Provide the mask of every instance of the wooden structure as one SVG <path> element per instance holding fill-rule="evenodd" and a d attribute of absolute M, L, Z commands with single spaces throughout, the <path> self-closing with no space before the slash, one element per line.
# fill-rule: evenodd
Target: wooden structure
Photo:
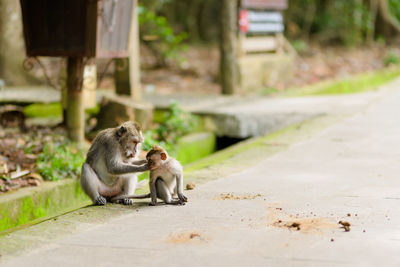
<path fill-rule="evenodd" d="M 284 31 L 283 16 L 282 11 L 287 8 L 287 0 L 243 0 L 240 8 L 238 21 L 239 27 L 240 52 L 244 54 L 249 53 L 253 53 L 275 51 L 282 51 L 284 44 L 282 32 Z"/>
<path fill-rule="evenodd" d="M 129 56 L 128 45 L 128 41 L 130 30 L 132 11 L 134 0 L 56 0 L 20 0 L 22 11 L 27 56 L 49 56 L 86 57 L 117 58 Z"/>
<path fill-rule="evenodd" d="M 242 0 L 238 12 L 238 46 L 237 50 L 239 74 L 240 85 L 241 89 L 247 91 L 269 86 L 270 83 L 275 83 L 280 80 L 290 77 L 290 71 L 295 52 L 283 35 L 284 29 L 283 12 L 288 6 L 288 0 Z"/>
<path fill-rule="evenodd" d="M 84 58 L 98 57 L 105 58 L 120 58 L 129 56 L 129 37 L 131 30 L 132 16 L 137 4 L 137 0 L 20 0 L 22 12 L 26 52 L 29 57 L 46 56 L 68 57 L 67 78 L 67 105 L 66 120 L 69 137 L 74 141 L 81 143 L 84 137 L 84 114 L 81 91 L 83 78 Z"/>

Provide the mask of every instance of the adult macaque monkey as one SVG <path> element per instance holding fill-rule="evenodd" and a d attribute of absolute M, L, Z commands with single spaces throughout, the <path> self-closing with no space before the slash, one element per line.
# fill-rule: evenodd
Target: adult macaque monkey
<path fill-rule="evenodd" d="M 121 196 L 112 199 L 115 200 L 125 198 L 144 198 L 151 197 L 151 201 L 150 205 L 155 206 L 157 203 L 157 198 L 162 199 L 166 204 L 179 205 L 184 205 L 188 198 L 183 193 L 183 170 L 181 164 L 176 159 L 169 157 L 167 152 L 161 146 L 154 146 L 146 155 L 150 171 L 150 178 L 149 182 L 150 190 L 150 194 L 135 196 Z"/>
<path fill-rule="evenodd" d="M 137 172 L 142 172 L 149 169 L 147 160 L 136 160 L 136 157 L 139 153 L 141 145 L 144 141 L 140 126 L 134 122 L 128 121 L 117 127 L 106 129 L 98 133 L 87 154 L 86 161 L 82 166 L 81 181 L 81 185 L 86 194 L 90 197 L 94 204 L 101 205 L 105 205 L 107 201 L 106 199 L 118 196 L 134 194 L 137 183 Z M 122 198 L 123 203 L 126 205 L 132 205 L 132 200 L 128 198 Z"/>

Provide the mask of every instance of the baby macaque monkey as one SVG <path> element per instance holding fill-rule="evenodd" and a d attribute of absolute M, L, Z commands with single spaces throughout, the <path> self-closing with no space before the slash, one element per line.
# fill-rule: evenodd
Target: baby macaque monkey
<path fill-rule="evenodd" d="M 121 196 L 113 198 L 113 201 L 124 198 L 135 199 L 152 197 L 150 205 L 155 206 L 157 203 L 157 198 L 162 199 L 166 204 L 179 205 L 184 205 L 188 198 L 183 193 L 183 169 L 180 163 L 176 159 L 169 157 L 167 152 L 161 146 L 155 146 L 147 153 L 146 157 L 150 173 L 149 185 L 150 189 L 150 193 L 148 194 L 136 196 L 135 195 Z"/>
<path fill-rule="evenodd" d="M 157 203 L 157 198 L 162 199 L 167 204 L 171 204 L 175 205 L 180 204 L 185 204 L 187 201 L 187 197 L 183 193 L 183 169 L 180 163 L 175 159 L 169 156 L 165 149 L 159 146 L 154 146 L 146 155 L 150 172 L 150 178 L 149 182 L 151 201 L 150 205 L 155 206 Z"/>

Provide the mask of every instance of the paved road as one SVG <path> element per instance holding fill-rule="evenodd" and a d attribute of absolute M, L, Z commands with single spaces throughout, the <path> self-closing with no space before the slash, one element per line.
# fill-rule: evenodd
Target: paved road
<path fill-rule="evenodd" d="M 353 116 L 322 131 L 306 141 L 292 145 L 286 150 L 264 160 L 256 166 L 217 180 L 211 181 L 187 193 L 190 201 L 186 206 L 175 207 L 171 206 L 148 207 L 145 203 L 138 208 L 125 209 L 124 213 L 114 219 L 84 226 L 79 230 L 50 242 L 44 242 L 34 249 L 0 264 L 4 266 L 233 266 L 400 266 L 400 88 L 389 91 L 379 100 Z M 350 222 L 350 231 L 346 232 L 337 224 L 340 220 Z M 47 230 L 52 231 L 50 223 Z"/>

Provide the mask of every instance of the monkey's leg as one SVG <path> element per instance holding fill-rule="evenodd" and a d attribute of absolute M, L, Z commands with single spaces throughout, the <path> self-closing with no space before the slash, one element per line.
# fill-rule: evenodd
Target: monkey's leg
<path fill-rule="evenodd" d="M 100 182 L 100 181 L 97 175 L 93 169 L 91 168 L 89 164 L 85 163 L 82 165 L 81 180 L 81 186 L 84 191 L 91 199 L 94 204 L 99 205 L 105 205 L 106 203 L 106 199 L 100 195 L 98 190 Z"/>
<path fill-rule="evenodd" d="M 176 188 L 175 188 L 179 199 L 184 202 L 187 202 L 187 198 L 183 193 L 183 175 L 181 174 L 177 175 L 176 176 Z"/>
<path fill-rule="evenodd" d="M 157 205 L 157 192 L 156 183 L 157 179 L 153 177 L 153 175 L 151 171 L 150 173 L 150 180 L 149 185 L 151 201 L 149 204 L 150 206 L 154 206 Z"/>
<path fill-rule="evenodd" d="M 123 189 L 122 193 L 118 196 L 116 197 L 123 196 L 127 196 L 134 195 L 137 183 L 137 176 L 135 175 L 127 175 L 129 176 L 124 176 L 119 179 L 122 179 L 122 183 Z M 133 204 L 133 200 L 130 198 L 125 197 L 121 199 L 121 202 L 125 205 L 131 205 Z"/>
<path fill-rule="evenodd" d="M 183 205 L 185 204 L 183 200 L 177 199 L 172 198 L 172 196 L 169 189 L 166 184 L 163 180 L 159 178 L 159 179 L 156 180 L 156 183 L 157 197 L 161 199 L 166 203 L 164 204 L 179 205 Z"/>

